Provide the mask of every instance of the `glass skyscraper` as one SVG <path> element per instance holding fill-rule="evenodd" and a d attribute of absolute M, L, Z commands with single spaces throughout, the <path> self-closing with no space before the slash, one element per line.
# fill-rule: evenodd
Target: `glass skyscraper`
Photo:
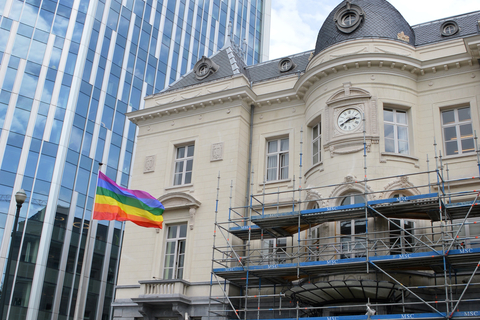
<path fill-rule="evenodd" d="M 91 221 L 99 161 L 104 163 L 102 171 L 123 186 L 128 187 L 135 143 L 136 126 L 125 119 L 125 113 L 143 108 L 143 97 L 163 89 L 193 67 L 198 58 L 212 54 L 223 46 L 230 31 L 235 43 L 246 45 L 246 63 L 251 64 L 265 60 L 268 54 L 270 0 L 0 0 L 0 169 L 0 269 L 4 270 L 8 251 L 12 250 L 14 258 L 10 270 L 4 313 L 10 319 L 109 319 L 124 226 L 119 222 Z M 16 236 L 11 245 L 10 236 L 14 220 L 15 204 L 14 193 L 22 188 L 29 195 L 21 210 Z"/>

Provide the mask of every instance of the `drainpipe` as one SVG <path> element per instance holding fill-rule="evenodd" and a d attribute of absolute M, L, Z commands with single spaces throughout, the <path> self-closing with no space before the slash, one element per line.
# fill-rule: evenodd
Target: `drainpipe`
<path fill-rule="evenodd" d="M 253 127 L 254 111 L 255 107 L 254 104 L 251 104 L 250 124 L 249 139 L 248 163 L 247 174 L 247 181 L 245 203 L 245 207 L 248 207 L 249 205 L 250 186 L 251 180 L 252 157 L 252 151 Z"/>

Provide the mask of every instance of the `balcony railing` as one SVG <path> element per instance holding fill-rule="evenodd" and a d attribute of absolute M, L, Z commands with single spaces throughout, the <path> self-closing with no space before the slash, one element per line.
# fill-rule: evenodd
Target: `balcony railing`
<path fill-rule="evenodd" d="M 139 281 L 141 288 L 141 295 L 146 296 L 151 296 L 174 295 L 186 295 L 187 288 L 190 286 L 190 283 L 184 280 L 178 279 L 171 280 L 147 280 Z"/>

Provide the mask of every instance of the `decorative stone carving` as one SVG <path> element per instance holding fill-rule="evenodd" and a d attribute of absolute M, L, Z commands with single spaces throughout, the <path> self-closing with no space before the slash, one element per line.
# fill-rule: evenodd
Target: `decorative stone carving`
<path fill-rule="evenodd" d="M 410 182 L 408 176 L 400 176 L 386 185 L 383 190 L 385 190 L 382 195 L 382 198 L 391 198 L 392 195 L 400 193 L 406 196 L 418 195 L 422 193 L 415 187 L 413 183 Z"/>
<path fill-rule="evenodd" d="M 216 143 L 212 144 L 211 149 L 211 157 L 210 162 L 217 161 L 223 160 L 223 155 L 224 143 L 222 142 L 218 143 Z"/>
<path fill-rule="evenodd" d="M 351 194 L 363 194 L 367 191 L 367 201 L 374 200 L 376 197 L 372 190 L 370 186 L 365 186 L 364 181 L 358 181 L 356 177 L 352 174 L 348 174 L 348 175 L 344 177 L 344 183 L 335 187 L 330 194 L 329 198 L 331 198 L 331 202 L 330 206 L 335 206 L 340 205 L 343 199 L 340 197 L 345 196 Z"/>
<path fill-rule="evenodd" d="M 189 215 L 189 225 L 191 231 L 194 227 L 195 219 L 196 209 L 200 207 L 201 203 L 192 196 L 188 194 L 181 192 L 172 192 L 174 193 L 169 193 L 162 196 L 157 199 L 164 205 L 166 210 L 183 209 L 188 209 Z"/>
<path fill-rule="evenodd" d="M 410 37 L 406 35 L 405 34 L 403 31 L 399 33 L 398 32 L 397 37 L 398 39 L 403 41 L 409 43 L 409 41 Z"/>
<path fill-rule="evenodd" d="M 150 156 L 145 157 L 144 168 L 144 173 L 148 173 L 156 171 L 155 170 L 156 155 L 152 155 Z"/>

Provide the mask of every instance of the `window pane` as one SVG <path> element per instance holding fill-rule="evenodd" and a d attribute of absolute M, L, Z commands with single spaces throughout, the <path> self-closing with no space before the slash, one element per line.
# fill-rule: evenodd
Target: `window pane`
<path fill-rule="evenodd" d="M 460 134 L 461 138 L 468 138 L 473 137 L 473 132 L 472 127 L 470 123 L 469 123 L 465 125 L 460 125 Z"/>
<path fill-rule="evenodd" d="M 274 141 L 269 141 L 268 144 L 268 153 L 272 153 L 277 151 L 277 142 L 276 140 Z"/>
<path fill-rule="evenodd" d="M 456 140 L 456 132 L 455 127 L 446 127 L 448 128 L 444 128 L 444 137 L 446 141 Z"/>
<path fill-rule="evenodd" d="M 179 237 L 186 237 L 187 229 L 187 224 L 184 224 L 180 226 L 180 233 Z"/>
<path fill-rule="evenodd" d="M 194 145 L 190 145 L 192 146 L 188 146 L 188 150 L 187 155 L 188 157 L 192 157 L 194 154 Z"/>
<path fill-rule="evenodd" d="M 182 174 L 175 174 L 174 177 L 174 185 L 181 185 L 182 183 Z"/>
<path fill-rule="evenodd" d="M 177 159 L 184 158 L 185 154 L 185 147 L 181 147 L 177 148 L 177 157 L 176 157 Z"/>
<path fill-rule="evenodd" d="M 168 237 L 169 239 L 174 238 L 176 238 L 177 234 L 177 226 L 170 226 L 169 229 L 168 233 Z"/>
<path fill-rule="evenodd" d="M 396 122 L 399 123 L 403 124 L 407 124 L 407 121 L 406 112 L 397 110 L 396 113 Z"/>
<path fill-rule="evenodd" d="M 187 172 L 186 174 L 185 172 L 185 182 L 183 183 L 187 184 L 191 183 L 192 172 L 191 174 L 191 172 Z"/>
<path fill-rule="evenodd" d="M 395 152 L 395 148 L 394 141 L 393 139 L 385 139 L 385 151 L 388 152 Z"/>
<path fill-rule="evenodd" d="M 474 147 L 474 142 L 473 138 L 468 138 L 470 139 L 465 139 L 461 141 L 462 147 L 462 152 L 473 152 L 475 150 Z"/>
<path fill-rule="evenodd" d="M 192 171 L 193 164 L 193 160 L 187 160 L 186 163 L 186 171 Z"/>
<path fill-rule="evenodd" d="M 277 164 L 276 166 L 277 160 L 276 161 L 277 157 L 276 155 L 275 155 L 273 156 L 268 156 L 267 161 L 267 168 L 276 168 Z"/>
<path fill-rule="evenodd" d="M 282 139 L 281 142 L 281 151 L 285 151 L 289 150 L 289 139 Z"/>
<path fill-rule="evenodd" d="M 458 146 L 456 141 L 447 141 L 446 144 L 446 154 L 449 155 L 453 155 L 458 154 Z"/>
<path fill-rule="evenodd" d="M 394 122 L 393 121 L 393 110 L 391 110 L 385 109 L 384 112 L 384 121 Z"/>
<path fill-rule="evenodd" d="M 399 148 L 398 152 L 402 154 L 407 154 L 409 153 L 408 148 L 408 143 L 403 141 L 399 141 L 399 145 L 398 148 Z"/>
<path fill-rule="evenodd" d="M 446 111 L 442 112 L 442 121 L 444 125 L 447 124 L 453 123 L 455 122 L 454 111 L 455 110 L 448 110 L 450 111 Z"/>
<path fill-rule="evenodd" d="M 458 117 L 459 121 L 464 121 L 471 120 L 470 109 L 469 107 L 465 108 L 458 109 Z"/>
<path fill-rule="evenodd" d="M 397 127 L 398 133 L 398 139 L 404 140 L 408 140 L 408 131 L 406 127 L 399 126 Z"/>
<path fill-rule="evenodd" d="M 312 140 L 314 140 L 318 135 L 318 125 L 317 125 L 313 127 L 312 134 Z"/>
<path fill-rule="evenodd" d="M 179 173 L 183 172 L 183 166 L 184 162 L 182 161 L 178 161 L 177 163 L 176 161 L 175 168 L 175 173 Z"/>
<path fill-rule="evenodd" d="M 394 137 L 394 126 L 389 124 L 384 124 L 384 128 L 385 138 L 389 138 L 393 139 Z"/>

